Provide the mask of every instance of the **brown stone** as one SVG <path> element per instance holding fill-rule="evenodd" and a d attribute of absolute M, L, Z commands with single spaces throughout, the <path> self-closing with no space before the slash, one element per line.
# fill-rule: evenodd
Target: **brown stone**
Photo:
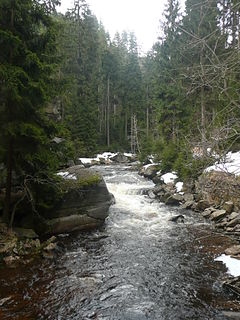
<path fill-rule="evenodd" d="M 226 216 L 227 212 L 226 214 L 226 210 L 217 210 L 213 212 L 212 213 L 211 215 L 210 218 L 212 221 L 218 221 L 222 219 Z"/>
<path fill-rule="evenodd" d="M 231 256 L 235 255 L 239 255 L 240 253 L 240 245 L 235 245 L 225 250 L 225 254 L 227 255 L 231 255 Z"/>

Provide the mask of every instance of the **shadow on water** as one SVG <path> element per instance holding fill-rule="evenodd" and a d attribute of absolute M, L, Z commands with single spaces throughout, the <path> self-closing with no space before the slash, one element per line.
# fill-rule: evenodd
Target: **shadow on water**
<path fill-rule="evenodd" d="M 0 268 L 0 299 L 9 298 L 0 308 L 0 319 L 28 320 L 37 319 L 94 319 L 139 320 L 152 319 L 156 320 L 215 319 L 225 319 L 220 310 L 239 310 L 239 303 L 222 289 L 221 283 L 226 271 L 222 264 L 214 262 L 213 258 L 231 243 L 230 239 L 217 234 L 198 215 L 185 211 L 186 224 L 170 223 L 169 218 L 180 211 L 176 208 L 169 208 L 156 202 L 152 203 L 140 190 L 152 187 L 151 183 L 124 168 L 115 166 L 103 171 L 109 188 L 116 198 L 116 203 L 110 210 L 110 215 L 103 227 L 96 231 L 76 234 L 66 237 L 59 237 L 59 245 L 62 249 L 54 260 L 37 260 L 30 264 L 13 268 Z"/>

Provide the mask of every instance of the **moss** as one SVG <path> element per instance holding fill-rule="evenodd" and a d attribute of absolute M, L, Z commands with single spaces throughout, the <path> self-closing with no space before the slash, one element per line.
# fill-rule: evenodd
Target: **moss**
<path fill-rule="evenodd" d="M 96 185 L 101 181 L 101 177 L 99 175 L 95 174 L 96 175 L 91 175 L 79 177 L 78 176 L 77 180 L 71 179 L 65 179 L 63 178 L 60 184 L 60 188 L 63 192 L 67 192 L 68 190 L 75 189 L 79 189 L 85 187 Z"/>

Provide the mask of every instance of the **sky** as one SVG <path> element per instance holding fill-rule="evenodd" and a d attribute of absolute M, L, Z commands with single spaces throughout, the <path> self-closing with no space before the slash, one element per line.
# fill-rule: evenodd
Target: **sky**
<path fill-rule="evenodd" d="M 95 0 L 88 0 L 86 1 L 90 6 L 91 11 L 96 15 L 99 21 L 101 21 L 105 28 L 110 34 L 112 38 L 117 31 L 121 33 L 124 30 L 135 33 L 140 48 L 140 52 L 145 53 L 150 50 L 154 42 L 156 42 L 157 38 L 160 34 L 160 23 L 167 0 Z M 73 0 L 61 0 L 62 3 L 61 12 L 64 12 L 67 8 L 72 7 Z"/>

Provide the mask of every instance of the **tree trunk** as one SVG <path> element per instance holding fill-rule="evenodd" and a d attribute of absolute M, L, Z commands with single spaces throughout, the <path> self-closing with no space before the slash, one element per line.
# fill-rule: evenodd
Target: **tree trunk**
<path fill-rule="evenodd" d="M 128 135 L 128 113 L 126 109 L 125 114 L 125 138 L 127 141 Z"/>
<path fill-rule="evenodd" d="M 110 80 L 108 75 L 107 86 L 107 145 L 109 148 L 110 144 Z"/>
<path fill-rule="evenodd" d="M 4 221 L 8 223 L 9 223 L 11 206 L 11 199 L 12 183 L 12 179 L 13 161 L 13 142 L 11 138 L 10 138 L 8 142 L 7 162 L 7 172 L 6 189 L 4 205 L 3 218 Z"/>

